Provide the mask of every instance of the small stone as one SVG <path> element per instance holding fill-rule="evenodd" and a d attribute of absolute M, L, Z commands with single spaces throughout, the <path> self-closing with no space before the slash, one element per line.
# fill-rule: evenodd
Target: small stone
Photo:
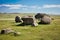
<path fill-rule="evenodd" d="M 14 32 L 14 36 L 18 36 L 22 34 L 19 32 Z"/>
<path fill-rule="evenodd" d="M 33 23 L 32 26 L 38 26 L 38 24 L 37 23 Z"/>

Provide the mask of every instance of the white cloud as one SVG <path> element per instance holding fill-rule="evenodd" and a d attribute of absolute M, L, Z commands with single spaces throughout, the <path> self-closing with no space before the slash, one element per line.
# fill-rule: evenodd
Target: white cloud
<path fill-rule="evenodd" d="M 37 8 L 37 6 L 28 6 L 31 8 Z"/>
<path fill-rule="evenodd" d="M 28 10 L 28 8 L 21 8 L 24 10 Z"/>
<path fill-rule="evenodd" d="M 3 7 L 8 7 L 10 9 L 20 9 L 22 7 L 28 7 L 26 5 L 16 4 L 15 5 L 11 4 L 4 4 L 0 5 L 0 7 L 5 6 Z"/>
<path fill-rule="evenodd" d="M 43 5 L 43 8 L 60 8 L 60 5 Z"/>
<path fill-rule="evenodd" d="M 9 7 L 9 9 L 20 9 L 20 7 Z"/>
<path fill-rule="evenodd" d="M 39 6 L 30 6 L 30 8 L 37 9 L 41 9 L 41 7 Z"/>
<path fill-rule="evenodd" d="M 48 8 L 60 8 L 60 5 L 48 5 L 38 6 L 34 5 L 33 7 L 33 5 L 31 6 L 19 4 L 1 4 L 0 7 L 2 7 L 3 6 L 8 8 L 9 9 L 20 9 L 21 8 L 25 10 L 32 9 L 37 9 Z"/>
<path fill-rule="evenodd" d="M 31 9 L 40 9 L 41 7 L 34 5 L 36 6 L 30 6 L 26 5 L 16 4 L 12 5 L 14 4 L 4 4 L 0 5 L 1 8 L 3 6 L 8 8 L 9 9 L 20 9 L 21 8 L 25 10 L 26 8 L 26 10 L 30 8 Z"/>

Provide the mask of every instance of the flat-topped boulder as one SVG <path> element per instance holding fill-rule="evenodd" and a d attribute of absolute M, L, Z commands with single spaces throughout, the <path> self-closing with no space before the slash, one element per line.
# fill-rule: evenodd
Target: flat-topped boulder
<path fill-rule="evenodd" d="M 23 24 L 28 25 L 36 24 L 35 23 L 36 21 L 34 17 L 29 17 L 28 16 L 20 18 L 23 20 Z"/>
<path fill-rule="evenodd" d="M 31 17 L 22 17 L 23 23 L 26 24 L 32 24 L 34 21 L 35 20 Z"/>

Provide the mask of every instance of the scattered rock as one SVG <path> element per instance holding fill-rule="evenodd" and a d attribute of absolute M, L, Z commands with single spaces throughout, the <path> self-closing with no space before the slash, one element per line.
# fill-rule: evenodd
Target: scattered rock
<path fill-rule="evenodd" d="M 15 22 L 18 23 L 18 22 L 22 22 L 21 17 L 17 16 L 15 18 Z"/>
<path fill-rule="evenodd" d="M 14 36 L 18 36 L 22 34 L 19 32 L 14 32 Z"/>
<path fill-rule="evenodd" d="M 35 20 L 34 23 L 33 22 L 32 26 L 38 26 L 38 24 Z"/>
<path fill-rule="evenodd" d="M 23 23 L 23 24 L 27 25 L 31 25 L 33 22 L 33 18 L 29 17 L 24 17 L 23 19 L 22 17 Z"/>
<path fill-rule="evenodd" d="M 38 24 L 37 23 L 33 23 L 32 26 L 38 26 Z"/>
<path fill-rule="evenodd" d="M 41 23 L 46 24 L 50 24 L 51 22 L 51 18 L 47 16 L 43 16 L 45 17 L 41 18 Z"/>
<path fill-rule="evenodd" d="M 22 34 L 19 32 L 17 32 L 15 31 L 10 28 L 5 28 L 7 29 L 2 29 L 0 34 L 6 34 L 13 33 L 14 36 L 18 36 Z"/>
<path fill-rule="evenodd" d="M 25 25 L 30 25 L 37 26 L 36 19 L 33 17 L 27 17 L 29 16 L 25 17 L 22 18 L 24 26 Z"/>
<path fill-rule="evenodd" d="M 39 19 L 45 16 L 47 16 L 51 17 L 45 13 L 37 13 L 35 16 L 36 19 Z"/>
<path fill-rule="evenodd" d="M 11 28 L 5 28 L 7 29 L 2 29 L 1 32 L 1 34 L 6 34 L 14 32 Z"/>

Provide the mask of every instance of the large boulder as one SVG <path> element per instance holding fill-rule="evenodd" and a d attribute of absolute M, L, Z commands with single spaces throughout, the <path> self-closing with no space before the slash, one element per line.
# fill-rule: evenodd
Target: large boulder
<path fill-rule="evenodd" d="M 35 16 L 36 19 L 39 19 L 45 16 L 50 16 L 44 13 L 37 13 Z"/>
<path fill-rule="evenodd" d="M 34 21 L 32 17 L 23 17 L 22 19 L 24 24 L 32 24 Z"/>
<path fill-rule="evenodd" d="M 26 17 L 22 17 L 23 23 L 24 25 L 33 25 L 33 24 L 37 26 L 36 24 L 37 24 L 36 21 L 34 17 L 28 17 L 27 15 Z M 35 24 L 36 23 L 36 24 Z"/>
<path fill-rule="evenodd" d="M 21 17 L 17 16 L 15 18 L 15 22 L 18 23 L 18 22 L 22 22 Z"/>
<path fill-rule="evenodd" d="M 50 24 L 51 22 L 51 18 L 47 16 L 43 16 L 45 17 L 41 18 L 41 23 L 46 24 Z"/>

